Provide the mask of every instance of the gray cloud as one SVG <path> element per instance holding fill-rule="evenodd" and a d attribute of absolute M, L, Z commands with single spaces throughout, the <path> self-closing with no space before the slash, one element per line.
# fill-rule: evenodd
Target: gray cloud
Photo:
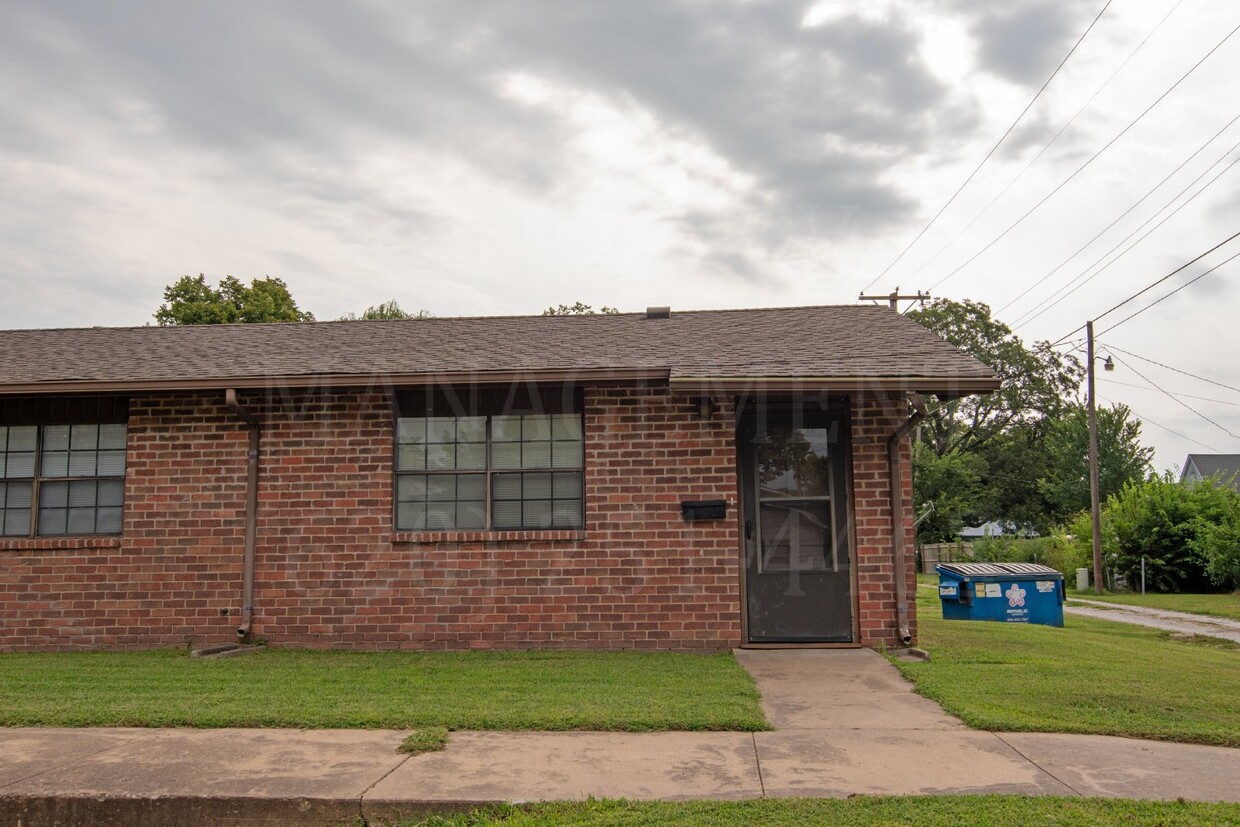
<path fill-rule="evenodd" d="M 372 140 L 381 139 L 460 156 L 487 173 L 535 190 L 551 189 L 572 173 L 564 148 L 572 127 L 554 114 L 523 106 L 503 96 L 496 80 L 506 72 L 525 71 L 638 105 L 656 115 L 662 127 L 700 139 L 758 185 L 748 209 L 764 219 L 758 240 L 705 231 L 699 239 L 709 244 L 775 244 L 782 235 L 842 238 L 890 226 L 908 216 L 915 206 L 883 175 L 890 163 L 970 128 L 973 121 L 917 56 L 918 34 L 899 17 L 882 24 L 851 16 L 808 30 L 800 26 L 807 2 L 611 2 L 460 2 L 337 4 L 322 2 L 271 3 L 239 9 L 226 4 L 138 3 L 118 9 L 84 1 L 56 4 L 7 4 L 0 15 L 0 49 L 8 66 L 0 93 L 6 116 L 0 135 L 10 151 L 66 161 L 89 150 L 93 134 L 119 134 L 131 145 L 196 147 L 225 158 L 235 174 L 276 191 L 298 191 L 329 204 L 378 198 L 348 183 L 351 158 Z M 333 160 L 321 178 L 305 181 L 306 169 L 286 162 L 296 152 Z M 997 44 L 1026 16 L 994 16 L 981 27 Z M 408 206 L 386 205 L 394 222 L 429 217 L 408 214 Z"/>
<path fill-rule="evenodd" d="M 1077 3 L 1066 3 L 1059 0 L 1007 0 L 1001 3 L 987 3 L 961 2 L 957 7 L 967 14 L 977 14 L 972 30 L 978 41 L 978 57 L 985 69 L 1008 80 L 1025 85 L 1040 86 L 1063 57 L 1083 29 L 1085 13 L 1095 13 Z"/>
<path fill-rule="evenodd" d="M 501 78 L 522 71 L 654 114 L 658 129 L 705 144 L 755 186 L 741 205 L 669 216 L 705 274 L 722 273 L 752 284 L 771 280 L 766 267 L 790 241 L 857 239 L 900 226 L 919 209 L 889 173 L 891 165 L 971 137 L 980 120 L 980 103 L 944 86 L 920 57 L 921 33 L 896 8 L 885 21 L 849 14 L 812 28 L 800 26 L 810 1 L 582 0 L 570 4 L 548 0 L 428 0 L 415 6 L 389 0 L 346 5 L 314 0 L 247 5 L 136 2 L 119 9 L 80 0 L 54 4 L 16 1 L 0 8 L 0 151 L 66 168 L 80 168 L 125 147 L 153 175 L 179 180 L 186 156 L 218 162 L 220 178 L 244 182 L 245 195 L 326 234 L 346 235 L 359 225 L 400 234 L 433 233 L 443 228 L 434 193 L 408 181 L 400 199 L 356 175 L 372 146 L 382 144 L 456 158 L 507 184 L 541 195 L 564 187 L 589 187 L 571 147 L 576 128 L 562 113 L 524 105 L 503 93 Z M 996 6 L 945 0 L 961 13 L 980 15 L 972 26 L 987 69 L 1023 83 L 1063 50 L 1076 20 L 1075 4 L 1043 0 Z M 64 231 L 118 207 L 103 192 L 53 191 L 37 200 L 64 220 Z M 1044 130 L 1036 121 L 1022 137 L 1034 142 Z M 273 249 L 275 260 L 301 260 L 296 253 Z M 654 212 L 678 210 L 651 203 Z"/>

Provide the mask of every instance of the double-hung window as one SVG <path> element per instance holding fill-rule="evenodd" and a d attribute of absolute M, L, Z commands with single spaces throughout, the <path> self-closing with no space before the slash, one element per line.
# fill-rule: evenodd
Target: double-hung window
<path fill-rule="evenodd" d="M 9 537 L 119 534 L 121 530 L 125 467 L 126 425 L 122 423 L 95 423 L 31 425 L 0 425 L 0 536 Z"/>
<path fill-rule="evenodd" d="M 437 410 L 434 415 L 398 417 L 396 453 L 396 527 L 398 531 L 549 529 L 580 529 L 584 523 L 583 466 L 583 426 L 581 412 L 513 412 L 441 416 Z"/>

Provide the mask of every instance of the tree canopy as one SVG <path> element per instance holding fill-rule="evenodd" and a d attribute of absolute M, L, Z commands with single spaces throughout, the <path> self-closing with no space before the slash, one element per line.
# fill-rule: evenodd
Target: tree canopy
<path fill-rule="evenodd" d="M 603 314 L 610 315 L 619 313 L 619 309 L 604 305 L 596 312 L 590 304 L 589 306 L 577 300 L 572 306 L 563 304 L 545 309 L 541 315 L 546 316 L 577 315 L 588 315 Z"/>
<path fill-rule="evenodd" d="M 430 318 L 434 315 L 424 309 L 412 312 L 402 309 L 394 298 L 374 306 L 367 307 L 360 315 L 351 312 L 339 317 L 338 321 L 377 320 L 410 319 L 421 319 Z"/>
<path fill-rule="evenodd" d="M 1078 359 L 1058 353 L 1043 342 L 1028 348 L 1004 323 L 992 318 L 990 308 L 981 302 L 936 299 L 926 307 L 909 312 L 908 316 L 957 347 L 986 364 L 998 375 L 1002 384 L 996 392 L 985 395 L 973 395 L 943 403 L 927 421 L 928 439 L 939 456 L 955 451 L 979 448 L 987 441 L 1018 424 L 1036 422 L 1045 417 L 1057 415 L 1074 395 L 1085 370 Z"/>
<path fill-rule="evenodd" d="M 932 411 L 920 431 L 920 440 L 914 451 L 914 498 L 919 511 L 933 500 L 936 513 L 919 526 L 918 535 L 922 541 L 954 540 L 963 526 L 993 521 L 1044 534 L 1089 506 L 1087 414 L 1077 392 L 1085 370 L 1080 361 L 1038 342 L 1029 348 L 981 302 L 939 300 L 908 315 L 992 368 L 1001 379 L 1000 389 L 990 395 L 932 402 Z M 1098 408 L 1100 488 L 1104 498 L 1144 479 L 1150 468 L 1151 450 L 1140 442 L 1140 424 L 1125 405 Z"/>
<path fill-rule="evenodd" d="M 314 321 L 313 315 L 299 309 L 287 286 L 281 279 L 272 277 L 254 278 L 248 287 L 232 276 L 225 276 L 216 288 L 208 284 L 203 273 L 195 277 L 184 276 L 164 289 L 164 302 L 153 316 L 160 326 L 277 322 L 303 322 Z"/>

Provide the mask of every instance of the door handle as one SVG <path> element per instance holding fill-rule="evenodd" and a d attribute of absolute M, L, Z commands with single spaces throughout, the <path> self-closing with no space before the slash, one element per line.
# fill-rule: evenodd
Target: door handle
<path fill-rule="evenodd" d="M 746 519 L 744 525 L 744 535 L 746 540 L 749 540 L 753 538 L 753 525 L 752 520 Z"/>

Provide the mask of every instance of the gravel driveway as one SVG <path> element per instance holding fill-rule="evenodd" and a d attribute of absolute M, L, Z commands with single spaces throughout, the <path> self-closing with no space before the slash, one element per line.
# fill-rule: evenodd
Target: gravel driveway
<path fill-rule="evenodd" d="M 1240 643 L 1240 621 L 1223 618 L 1091 600 L 1072 597 L 1064 607 L 1065 613 L 1156 628 L 1173 632 L 1220 638 Z"/>

